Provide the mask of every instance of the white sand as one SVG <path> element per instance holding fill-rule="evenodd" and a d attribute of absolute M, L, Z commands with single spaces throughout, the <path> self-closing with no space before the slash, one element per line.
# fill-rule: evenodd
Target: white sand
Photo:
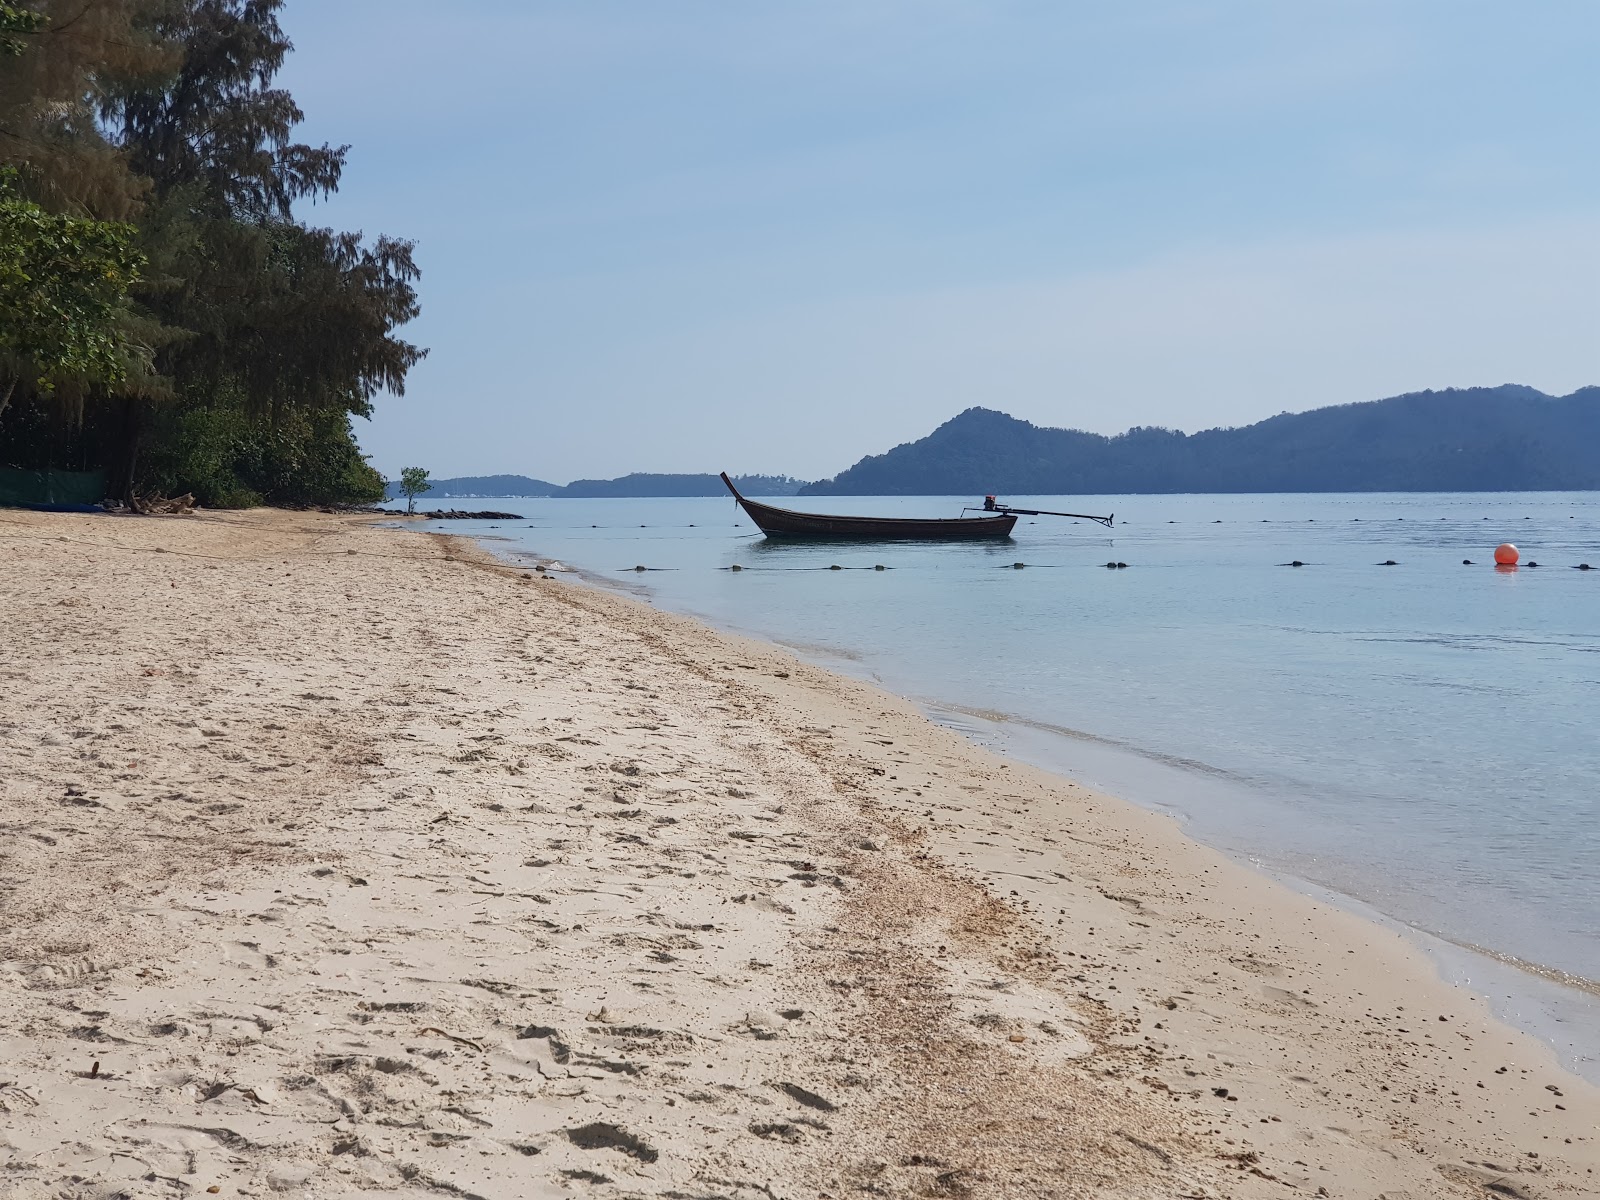
<path fill-rule="evenodd" d="M 1545 1197 L 1598 1195 L 1600 1093 L 1558 1069 L 1545 1047 L 1497 1023 L 1393 934 L 1297 895 L 1183 838 L 1168 821 L 978 750 L 897 700 L 764 647 L 565 582 L 526 579 L 463 543 L 313 514 L 256 513 L 157 519 L 0 515 L 0 1196 L 365 1195 L 763 1197 L 930 1196 Z"/>

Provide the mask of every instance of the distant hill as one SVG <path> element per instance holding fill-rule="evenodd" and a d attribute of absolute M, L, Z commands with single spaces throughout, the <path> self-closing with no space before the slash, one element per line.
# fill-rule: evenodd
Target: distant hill
<path fill-rule="evenodd" d="M 494 475 L 478 477 L 464 477 L 432 480 L 432 489 L 424 495 L 430 499 L 458 497 L 539 497 L 551 495 L 561 490 L 559 485 L 520 475 Z M 386 499 L 395 499 L 401 495 L 397 481 L 389 481 L 386 486 Z"/>
<path fill-rule="evenodd" d="M 636 473 L 610 480 L 577 480 L 553 494 L 565 498 L 630 497 L 695 497 L 727 495 L 726 489 L 716 474 L 662 474 Z M 783 476 L 733 476 L 736 486 L 747 495 L 776 496 L 794 496 L 805 486 L 804 481 Z"/>
<path fill-rule="evenodd" d="M 610 480 L 578 480 L 564 486 L 520 475 L 501 475 L 436 479 L 426 496 L 429 500 L 443 498 L 527 497 L 585 498 L 616 497 L 693 497 L 726 495 L 726 491 L 719 477 L 712 474 L 658 474 L 637 473 Z M 734 477 L 736 485 L 747 495 L 772 496 L 796 495 L 804 485 L 804 481 L 783 476 L 750 475 Z M 387 499 L 396 499 L 401 495 L 397 481 L 387 483 Z"/>
<path fill-rule="evenodd" d="M 1556 398 L 1522 385 L 1429 391 L 1275 417 L 1248 426 L 1189 433 L 1143 426 L 1112 437 L 1075 430 L 1040 427 L 985 408 L 970 408 L 922 439 L 864 459 L 836 477 L 800 489 L 804 495 L 912 495 L 1194 493 L 1405 491 L 1600 490 L 1600 386 Z"/>

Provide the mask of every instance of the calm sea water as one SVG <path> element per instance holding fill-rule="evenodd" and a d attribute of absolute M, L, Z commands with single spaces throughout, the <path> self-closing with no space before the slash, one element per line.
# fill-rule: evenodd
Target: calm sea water
<path fill-rule="evenodd" d="M 1141 803 L 1177 812 L 1194 835 L 1431 934 L 1591 981 L 1600 980 L 1600 569 L 1600 534 L 1600 493 L 1008 497 L 1016 505 L 1117 513 L 1116 529 L 1052 518 L 1022 519 L 1011 542 L 985 545 L 803 545 L 766 542 L 727 499 L 497 501 L 525 521 L 443 524 L 452 531 L 506 539 L 499 549 L 535 553 L 648 595 L 656 604 L 793 646 L 817 660 L 878 680 L 975 736 Z M 888 515 L 956 515 L 962 502 L 945 497 L 781 500 L 794 507 Z M 1549 1002 L 1540 1020 L 1592 1022 L 1600 1009 Z M 1492 550 L 1504 539 L 1521 546 L 1524 566 L 1512 572 L 1492 567 Z M 1570 1052 L 1599 1064 L 1600 1046 Z"/>

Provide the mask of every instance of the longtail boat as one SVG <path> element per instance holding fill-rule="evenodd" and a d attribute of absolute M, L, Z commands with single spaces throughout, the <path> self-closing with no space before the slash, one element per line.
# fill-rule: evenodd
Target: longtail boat
<path fill-rule="evenodd" d="M 994 497 L 987 497 L 982 516 L 929 519 L 845 516 L 809 513 L 780 508 L 746 499 L 724 471 L 719 477 L 751 519 L 768 537 L 785 538 L 883 540 L 950 540 L 999 539 L 1009 537 L 1018 515 L 1049 515 L 1082 516 L 1078 514 L 1046 514 L 1033 510 L 1023 510 L 995 504 Z M 1104 524 L 1110 525 L 1111 518 L 1087 517 Z"/>
<path fill-rule="evenodd" d="M 772 538 L 880 540 L 942 540 L 1002 539 L 1010 536 L 1017 517 L 1009 513 L 972 517 L 927 519 L 842 516 L 808 513 L 775 507 L 744 498 L 724 471 L 721 478 L 740 505 L 762 532 Z"/>
<path fill-rule="evenodd" d="M 1018 515 L 1053 515 L 1093 521 L 1111 527 L 1115 518 L 1013 508 L 996 502 L 995 496 L 986 496 L 982 510 L 966 509 L 962 512 L 978 511 L 983 515 L 928 519 L 846 516 L 809 513 L 775 507 L 748 499 L 741 494 L 725 471 L 719 476 L 740 506 L 768 538 L 883 540 L 969 540 L 1009 538 Z"/>

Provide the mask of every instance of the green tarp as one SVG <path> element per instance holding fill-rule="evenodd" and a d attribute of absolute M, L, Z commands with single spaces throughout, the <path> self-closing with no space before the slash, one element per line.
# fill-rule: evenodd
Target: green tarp
<path fill-rule="evenodd" d="M 34 471 L 0 468 L 0 506 L 37 505 L 95 505 L 105 498 L 106 478 L 104 472 Z"/>

